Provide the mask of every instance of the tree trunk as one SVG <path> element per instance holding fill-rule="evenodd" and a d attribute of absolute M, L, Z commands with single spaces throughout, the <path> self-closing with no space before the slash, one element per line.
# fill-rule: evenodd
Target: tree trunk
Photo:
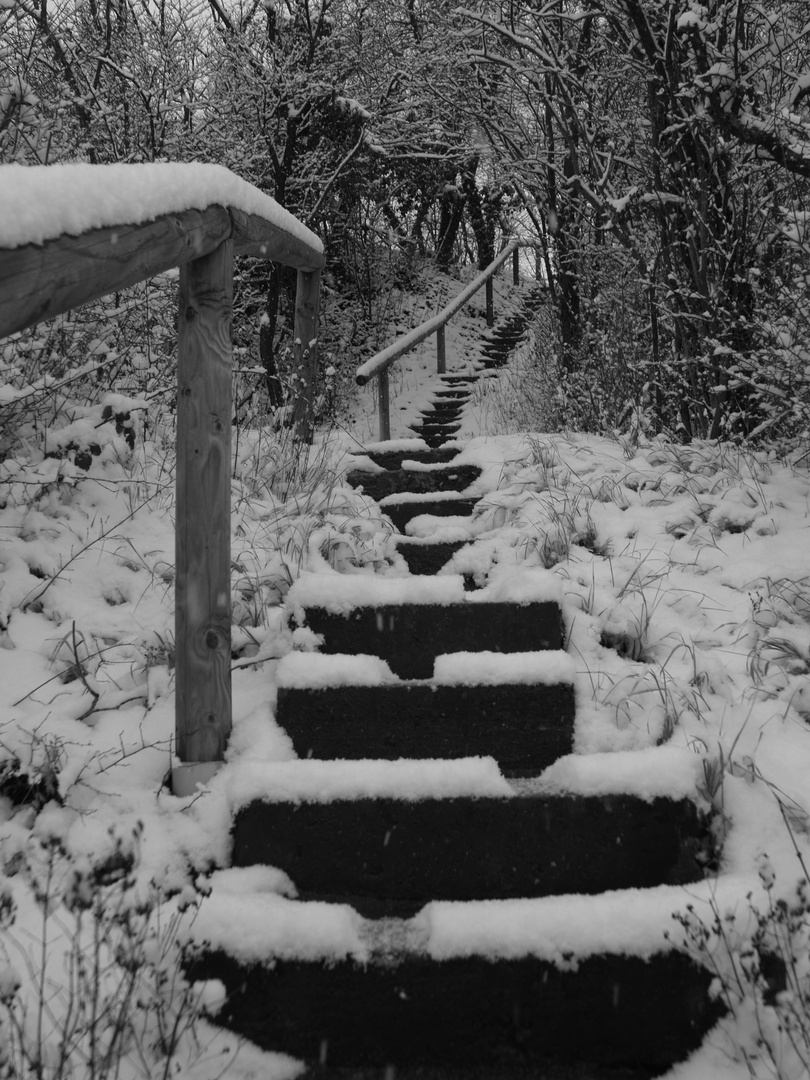
<path fill-rule="evenodd" d="M 259 341 L 260 360 L 265 373 L 265 379 L 270 407 L 276 408 L 282 405 L 284 396 L 275 353 L 275 338 L 277 326 L 282 285 L 280 269 L 276 264 L 270 264 L 270 273 L 266 301 L 266 310 L 260 326 Z"/>
<path fill-rule="evenodd" d="M 442 193 L 441 201 L 439 235 L 436 253 L 436 259 L 437 265 L 445 269 L 452 263 L 453 252 L 464 210 L 464 199 L 454 186 Z"/>
<path fill-rule="evenodd" d="M 494 240 L 494 231 L 484 207 L 484 201 L 475 179 L 479 161 L 477 156 L 464 166 L 461 175 L 464 198 L 469 219 L 476 240 L 478 267 L 482 271 L 495 259 Z"/>

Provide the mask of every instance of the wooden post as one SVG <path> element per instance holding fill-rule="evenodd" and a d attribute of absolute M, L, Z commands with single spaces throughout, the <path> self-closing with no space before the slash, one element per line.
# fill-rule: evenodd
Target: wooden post
<path fill-rule="evenodd" d="M 178 350 L 175 646 L 176 650 L 176 749 L 181 762 L 190 763 L 190 768 L 175 770 L 173 784 L 176 795 L 193 791 L 196 781 L 209 779 L 223 757 L 231 729 L 231 669 L 230 519 L 233 242 L 226 241 L 210 254 L 180 267 L 180 299 L 178 329 Z"/>
<path fill-rule="evenodd" d="M 388 369 L 384 368 L 378 374 L 378 402 L 379 424 L 379 437 L 381 441 L 386 441 L 390 439 L 389 387 L 388 374 Z"/>
<path fill-rule="evenodd" d="M 321 271 L 317 270 L 310 272 L 298 270 L 297 281 L 294 331 L 294 354 L 295 368 L 293 376 L 295 381 L 294 392 L 293 421 L 294 436 L 297 441 L 311 443 L 313 438 L 314 412 L 318 355 L 317 344 Z"/>
<path fill-rule="evenodd" d="M 485 285 L 486 299 L 486 319 L 487 327 L 492 327 L 494 324 L 494 311 L 493 288 L 493 281 L 491 275 L 487 280 Z"/>
<path fill-rule="evenodd" d="M 437 351 L 437 372 L 441 374 L 445 373 L 446 369 L 445 329 L 445 325 L 441 325 L 437 331 L 436 337 Z"/>
<path fill-rule="evenodd" d="M 519 248 L 516 247 L 512 254 L 513 284 L 518 287 L 520 283 L 520 271 L 519 252 Z"/>

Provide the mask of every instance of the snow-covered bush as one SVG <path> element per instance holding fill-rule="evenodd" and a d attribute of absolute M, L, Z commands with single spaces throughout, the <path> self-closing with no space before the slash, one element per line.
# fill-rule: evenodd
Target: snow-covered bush
<path fill-rule="evenodd" d="M 725 910 L 713 899 L 704 915 L 692 903 L 674 916 L 683 931 L 681 949 L 715 974 L 712 991 L 724 1003 L 730 1018 L 721 1025 L 730 1058 L 744 1064 L 752 1080 L 799 1080 L 810 1072 L 810 875 L 797 848 L 802 876 L 791 889 L 778 888 L 774 872 L 766 854 L 762 857 L 759 870 L 761 887 L 757 895 L 749 894 L 746 910 Z"/>
<path fill-rule="evenodd" d="M 63 841 L 66 815 L 53 803 L 39 815 L 35 832 L 13 828 L 14 817 L 6 824 L 6 879 L 0 892 L 0 1076 L 13 1080 L 109 1080 L 113 1078 L 167 1078 L 174 1074 L 176 1054 L 193 1043 L 195 1021 L 207 988 L 190 987 L 183 979 L 178 940 L 180 924 L 192 917 L 198 895 L 190 885 L 173 900 L 157 884 L 142 885 L 135 873 L 140 835 L 137 828 L 129 835 L 113 834 L 99 859 L 71 856 Z M 9 835 L 19 841 L 11 853 Z"/>

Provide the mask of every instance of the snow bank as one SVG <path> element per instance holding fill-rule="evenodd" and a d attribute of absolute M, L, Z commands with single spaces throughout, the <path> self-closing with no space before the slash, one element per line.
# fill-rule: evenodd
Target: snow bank
<path fill-rule="evenodd" d="M 537 602 L 554 602 L 562 604 L 563 598 L 563 582 L 559 576 L 548 570 L 537 568 L 529 568 L 516 571 L 509 568 L 500 574 L 494 570 L 495 578 L 489 586 L 478 592 L 467 594 L 471 602 L 507 602 L 521 604 Z"/>
<path fill-rule="evenodd" d="M 451 526 L 447 527 L 440 527 L 428 536 L 416 536 L 399 534 L 392 537 L 397 548 L 418 547 L 429 547 L 439 544 L 460 542 L 465 543 L 471 539 L 469 529 L 464 527 Z"/>
<path fill-rule="evenodd" d="M 346 614 L 355 608 L 410 604 L 441 604 L 503 602 L 527 603 L 549 601 L 562 602 L 562 583 L 556 575 L 543 569 L 529 569 L 505 574 L 484 589 L 472 593 L 464 591 L 463 576 L 456 574 L 445 574 L 435 577 L 412 576 L 396 577 L 371 574 L 306 573 L 294 582 L 287 595 L 287 603 L 299 622 L 303 622 L 303 610 L 309 607 L 323 608 L 336 614 Z"/>
<path fill-rule="evenodd" d="M 297 621 L 304 621 L 298 616 L 306 607 L 320 607 L 336 614 L 346 614 L 355 608 L 405 604 L 446 604 L 463 602 L 465 595 L 462 577 L 449 575 L 438 578 L 421 577 L 397 578 L 363 574 L 312 574 L 303 574 L 292 586 L 287 595 L 287 603 L 296 616 Z"/>
<path fill-rule="evenodd" d="M 256 800 L 268 802 L 326 802 L 375 798 L 385 798 L 409 801 L 462 797 L 514 797 L 514 791 L 502 775 L 494 759 L 486 756 L 450 760 L 353 760 L 323 761 L 313 759 L 271 763 L 246 761 L 233 766 L 227 785 L 227 798 L 234 812 Z"/>
<path fill-rule="evenodd" d="M 165 214 L 194 209 L 202 210 L 214 204 L 233 207 L 246 213 L 258 215 L 320 252 L 324 249 L 316 235 L 270 197 L 220 165 L 196 163 L 186 164 L 57 164 L 46 166 L 25 166 L 14 164 L 0 166 L 3 212 L 0 216 L 0 248 L 14 248 L 27 244 L 40 244 L 64 234 L 79 235 L 92 229 L 110 226 L 145 223 Z"/>
<path fill-rule="evenodd" d="M 363 449 L 366 454 L 383 453 L 387 453 L 391 452 L 396 453 L 404 451 L 423 452 L 428 451 L 430 448 L 427 443 L 420 439 L 407 438 L 376 442 L 363 442 Z"/>
<path fill-rule="evenodd" d="M 267 891 L 244 896 L 239 877 L 228 887 L 227 876 L 238 872 L 230 870 L 217 875 L 217 886 L 203 902 L 186 938 L 214 949 L 223 949 L 243 963 L 271 963 L 276 959 L 376 962 L 386 963 L 392 956 L 425 955 L 437 961 L 476 956 L 494 960 L 532 956 L 569 970 L 590 956 L 610 954 L 650 958 L 673 948 L 662 935 L 668 929 L 676 941 L 681 933 L 672 915 L 692 904 L 698 914 L 711 918 L 712 902 L 724 910 L 737 906 L 742 895 L 762 892 L 756 876 L 736 874 L 693 884 L 687 890 L 680 886 L 622 890 L 593 896 L 570 895 L 520 900 L 429 903 L 412 921 L 366 921 L 347 905 L 295 901 Z"/>
<path fill-rule="evenodd" d="M 358 934 L 363 921 L 350 906 L 317 902 L 300 902 L 270 893 L 242 894 L 235 885 L 231 890 L 224 887 L 225 875 L 220 875 L 216 887 L 200 906 L 186 940 L 189 944 L 200 943 L 213 950 L 222 949 L 239 962 L 253 964 L 279 959 L 308 960 L 326 958 L 338 960 L 352 957 L 362 961 L 367 959 L 368 950 Z"/>
<path fill-rule="evenodd" d="M 560 650 L 515 653 L 475 652 L 463 652 L 436 656 L 434 664 L 434 681 L 443 685 L 556 684 L 573 684 L 577 670 L 571 656 Z"/>
<path fill-rule="evenodd" d="M 296 894 L 295 887 L 286 873 L 278 868 L 261 865 L 233 868 L 214 871 L 208 880 L 211 890 L 215 890 L 243 895 L 248 893 L 285 895 L 293 898 Z"/>
<path fill-rule="evenodd" d="M 698 784 L 702 777 L 702 757 L 691 750 L 672 746 L 661 746 L 632 751 L 616 751 L 583 755 L 575 754 L 560 758 L 545 770 L 541 777 L 526 784 L 524 789 L 537 794 L 591 796 L 626 794 L 650 801 L 658 797 L 698 799 Z"/>
<path fill-rule="evenodd" d="M 432 515 L 428 512 L 413 517 L 405 525 L 405 530 L 408 537 L 419 538 L 429 538 L 436 541 L 458 539 L 471 539 L 473 535 L 471 524 L 473 520 L 469 515 Z"/>
<path fill-rule="evenodd" d="M 407 504 L 423 504 L 428 507 L 434 503 L 468 502 L 472 496 L 463 492 L 444 491 L 440 492 L 399 492 L 390 494 L 379 500 L 379 505 L 384 512 L 386 507 Z"/>
<path fill-rule="evenodd" d="M 509 959 L 532 956 L 566 967 L 576 966 L 576 961 L 593 955 L 616 954 L 648 958 L 671 948 L 663 936 L 666 929 L 677 939 L 679 931 L 671 915 L 692 903 L 697 911 L 711 917 L 709 903 L 713 898 L 722 910 L 739 902 L 739 897 L 757 886 L 755 877 L 728 877 L 696 883 L 687 890 L 679 886 L 621 890 L 594 896 L 570 895 L 526 900 L 430 903 L 416 918 L 427 932 L 427 953 L 435 960 L 474 956 Z"/>
<path fill-rule="evenodd" d="M 305 689 L 321 689 L 326 687 L 353 686 L 376 686 L 399 681 L 383 659 L 370 655 L 303 653 L 294 652 L 284 657 L 278 664 L 276 678 L 278 687 Z"/>

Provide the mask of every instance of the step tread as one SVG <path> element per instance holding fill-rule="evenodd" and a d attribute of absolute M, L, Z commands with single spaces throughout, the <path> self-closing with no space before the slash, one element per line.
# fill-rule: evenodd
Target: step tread
<path fill-rule="evenodd" d="M 459 688 L 426 681 L 391 685 L 342 687 L 339 691 L 278 688 L 276 719 L 300 758 L 334 759 L 463 758 L 474 756 L 493 756 L 506 776 L 533 776 L 573 751 L 575 696 L 571 685 L 502 685 Z"/>
<path fill-rule="evenodd" d="M 436 468 L 416 469 L 402 467 L 382 472 L 374 472 L 355 469 L 346 474 L 346 482 L 378 501 L 397 493 L 425 494 L 439 492 L 463 492 L 481 476 L 482 468 L 472 465 L 450 466 Z"/>
<path fill-rule="evenodd" d="M 260 1045 L 317 1062 L 324 1038 L 330 1045 L 328 1060 L 341 1065 L 459 1064 L 498 1060 L 499 1049 L 510 1048 L 517 1061 L 590 1058 L 598 1062 L 668 1065 L 694 1050 L 723 1011 L 708 993 L 712 974 L 700 969 L 665 941 L 663 932 L 675 925 L 671 913 L 713 893 L 714 883 L 697 883 L 688 892 L 674 885 L 597 895 L 520 900 L 430 903 L 415 919 L 365 920 L 345 905 L 292 901 L 276 895 L 245 896 L 244 887 L 256 870 L 221 873 L 210 898 L 204 900 L 190 934 L 201 950 L 190 964 L 190 978 L 220 978 L 230 994 L 222 1020 Z M 216 888 L 231 874 L 231 886 Z"/>
<path fill-rule="evenodd" d="M 659 798 L 647 803 L 629 795 L 597 796 L 485 795 L 410 799 L 380 797 L 307 801 L 251 801 L 237 812 L 233 830 L 233 866 L 246 866 L 259 862 L 278 867 L 288 875 L 304 898 L 346 901 L 366 916 L 414 914 L 432 900 L 499 900 L 575 893 L 594 894 L 610 890 L 695 882 L 703 878 L 712 856 L 708 827 L 692 801 Z"/>
<path fill-rule="evenodd" d="M 579 962 L 577 971 L 562 970 L 553 963 L 530 957 L 500 961 L 471 957 L 435 963 L 428 959 L 410 958 L 380 965 L 340 960 L 328 963 L 278 960 L 270 968 L 258 964 L 246 970 L 223 953 L 208 951 L 186 966 L 190 979 L 220 979 L 229 995 L 219 1020 L 260 1046 L 287 1053 L 308 1062 L 350 1066 L 389 1066 L 517 1064 L 569 1061 L 663 1069 L 688 1056 L 725 1011 L 708 993 L 712 975 L 681 955 L 661 953 L 644 959 L 632 956 L 593 956 Z"/>
<path fill-rule="evenodd" d="M 458 540 L 437 542 L 416 537 L 404 536 L 396 536 L 396 549 L 404 559 L 411 575 L 433 576 L 446 565 L 456 552 L 466 545 L 467 540 Z"/>
<path fill-rule="evenodd" d="M 210 876 L 211 892 L 200 905 L 193 924 L 187 930 L 188 942 L 226 952 L 238 961 L 263 964 L 282 959 L 319 963 L 343 960 L 378 966 L 393 965 L 408 959 L 441 963 L 473 957 L 494 963 L 531 957 L 567 970 L 588 957 L 618 955 L 645 959 L 678 951 L 679 927 L 672 913 L 684 912 L 688 905 L 733 904 L 746 884 L 739 876 L 710 878 L 689 885 L 665 884 L 642 889 L 623 889 L 591 895 L 567 894 L 542 897 L 430 902 L 413 918 L 365 919 L 347 904 L 295 899 L 281 892 L 292 884 L 279 870 L 265 865 L 216 871 Z M 756 874 L 748 877 L 748 888 L 756 887 Z"/>
<path fill-rule="evenodd" d="M 294 610 L 295 623 L 323 637 L 322 653 L 370 654 L 384 659 L 396 675 L 403 679 L 425 679 L 433 677 L 435 658 L 442 654 L 477 652 L 520 653 L 563 649 L 564 629 L 559 605 L 553 600 L 537 601 L 518 606 L 506 601 L 475 602 L 471 599 L 466 602 L 395 604 L 380 603 L 374 606 L 354 606 L 341 613 L 311 604 Z M 463 597 L 481 597 L 487 592 L 465 593 L 463 578 L 453 576 Z M 444 578 L 408 579 L 431 585 L 450 580 L 451 574 Z"/>
<path fill-rule="evenodd" d="M 486 686 L 510 688 L 520 685 L 556 687 L 575 684 L 576 668 L 573 658 L 563 649 L 544 649 L 535 651 L 498 652 L 485 650 L 441 653 L 435 656 L 431 673 L 423 679 L 401 680 L 381 657 L 371 654 L 324 652 L 291 652 L 279 661 L 275 679 L 279 688 L 307 690 L 335 690 L 353 686 L 400 686 L 429 681 L 433 687 L 472 688 Z M 378 608 L 374 611 L 384 621 L 389 610 L 397 612 L 397 608 Z"/>

